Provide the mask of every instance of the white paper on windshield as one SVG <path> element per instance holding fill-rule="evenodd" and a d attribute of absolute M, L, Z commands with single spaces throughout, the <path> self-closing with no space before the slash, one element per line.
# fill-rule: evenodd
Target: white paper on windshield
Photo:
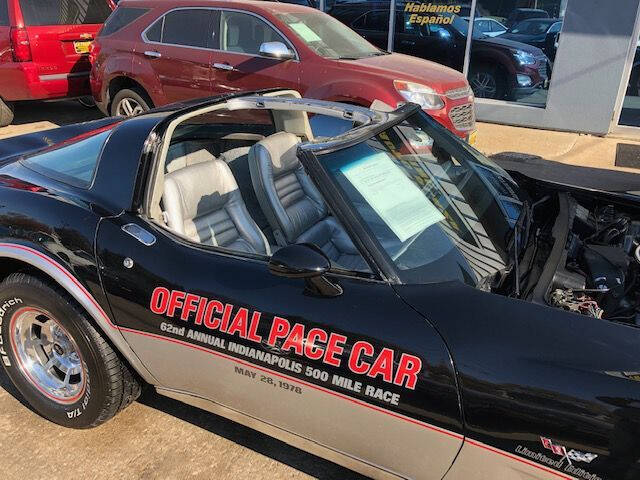
<path fill-rule="evenodd" d="M 341 171 L 350 182 L 402 242 L 426 229 L 430 226 L 441 221 L 445 218 L 441 213 L 425 196 L 421 191 L 386 154 L 382 153 L 377 153 L 345 167 Z"/>
<path fill-rule="evenodd" d="M 306 24 L 299 22 L 288 24 L 292 29 L 296 31 L 305 42 L 312 42 L 321 41 L 321 38 L 310 28 Z"/>

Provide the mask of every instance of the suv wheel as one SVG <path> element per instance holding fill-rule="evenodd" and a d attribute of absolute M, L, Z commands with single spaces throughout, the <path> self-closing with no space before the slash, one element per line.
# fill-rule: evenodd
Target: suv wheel
<path fill-rule="evenodd" d="M 9 126 L 7 125 L 11 124 L 14 118 L 14 112 L 13 105 L 5 102 L 0 98 L 0 127 Z"/>
<path fill-rule="evenodd" d="M 34 410 L 52 422 L 71 428 L 87 428 L 96 426 L 108 420 L 135 400 L 141 392 L 141 386 L 129 368 L 94 327 L 82 309 L 63 291 L 35 277 L 21 273 L 15 273 L 6 278 L 0 286 L 0 355 L 5 371 L 21 394 Z"/>
<path fill-rule="evenodd" d="M 152 108 L 152 102 L 145 93 L 137 89 L 122 89 L 114 97 L 111 103 L 111 116 L 120 116 L 131 117 L 145 112 Z"/>
<path fill-rule="evenodd" d="M 503 99 L 505 95 L 505 82 L 503 77 L 496 68 L 488 65 L 483 64 L 471 68 L 469 76 L 469 82 L 476 98 Z"/>

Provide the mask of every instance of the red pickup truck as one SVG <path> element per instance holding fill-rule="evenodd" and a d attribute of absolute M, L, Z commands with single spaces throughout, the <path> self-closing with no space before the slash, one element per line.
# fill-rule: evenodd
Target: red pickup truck
<path fill-rule="evenodd" d="M 0 0 L 0 127 L 10 124 L 13 119 L 13 101 L 49 99 L 90 95 L 89 77 L 90 65 L 88 58 L 89 46 L 114 6 L 111 0 L 68 0 L 62 1 L 38 0 Z"/>
<path fill-rule="evenodd" d="M 113 115 L 133 115 L 153 107 L 184 100 L 235 91 L 250 91 L 273 87 L 297 90 L 306 97 L 368 106 L 377 99 L 394 108 L 401 102 L 414 102 L 458 136 L 472 139 L 475 128 L 474 97 L 466 79 L 461 73 L 439 64 L 410 56 L 386 52 L 374 46 L 341 22 L 318 10 L 293 4 L 245 0 L 122 0 L 92 45 L 91 85 L 94 98 L 103 112 Z"/>

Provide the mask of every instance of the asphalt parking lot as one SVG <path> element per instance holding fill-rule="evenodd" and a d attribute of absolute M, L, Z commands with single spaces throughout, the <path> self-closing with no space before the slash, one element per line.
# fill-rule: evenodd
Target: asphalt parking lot
<path fill-rule="evenodd" d="M 360 479 L 364 478 L 338 466 L 220 417 L 160 396 L 149 388 L 139 400 L 111 421 L 95 429 L 80 431 L 62 428 L 43 419 L 29 409 L 0 368 L 0 461 L 3 479 L 111 479 L 115 478 L 138 479 L 192 478 L 197 479 Z M 14 125 L 0 129 L 0 139 L 66 124 L 100 118 L 101 114 L 95 109 L 87 109 L 73 101 L 52 103 L 38 103 L 17 105 Z"/>

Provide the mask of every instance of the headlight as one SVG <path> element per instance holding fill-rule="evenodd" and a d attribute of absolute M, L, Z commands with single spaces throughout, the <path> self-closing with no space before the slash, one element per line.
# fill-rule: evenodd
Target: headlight
<path fill-rule="evenodd" d="M 444 107 L 444 102 L 439 94 L 434 91 L 431 87 L 417 83 L 395 80 L 394 83 L 394 87 L 405 100 L 418 104 L 424 109 L 431 110 L 436 110 Z"/>
<path fill-rule="evenodd" d="M 512 52 L 517 61 L 522 65 L 533 65 L 536 63 L 536 59 L 534 55 L 530 53 L 520 50 L 513 50 Z"/>

